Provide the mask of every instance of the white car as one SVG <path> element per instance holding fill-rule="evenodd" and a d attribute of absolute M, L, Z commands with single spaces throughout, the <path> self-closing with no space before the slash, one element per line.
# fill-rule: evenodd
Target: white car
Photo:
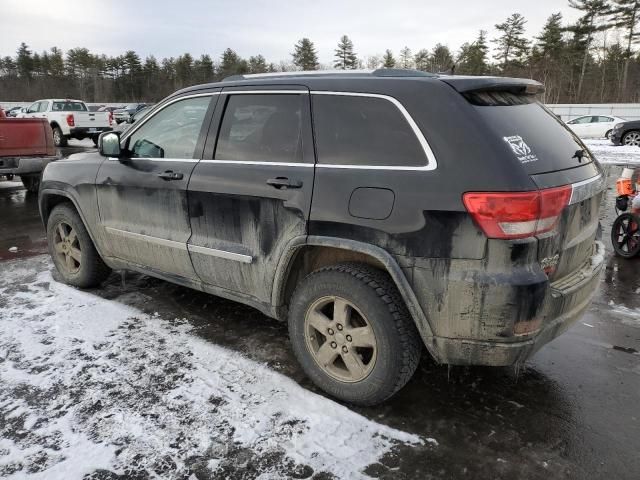
<path fill-rule="evenodd" d="M 625 119 L 618 117 L 607 115 L 588 115 L 575 118 L 568 122 L 567 125 L 581 138 L 609 138 L 610 135 L 615 125 L 626 121 Z"/>
<path fill-rule="evenodd" d="M 36 101 L 24 112 L 19 114 L 18 117 L 27 118 L 46 118 L 53 129 L 54 144 L 58 147 L 65 147 L 69 138 L 74 138 L 80 140 L 87 138 L 91 138 L 97 146 L 99 134 L 103 132 L 112 130 L 113 117 L 110 112 L 90 112 L 84 102 L 78 100 L 64 99 L 46 99 Z"/>

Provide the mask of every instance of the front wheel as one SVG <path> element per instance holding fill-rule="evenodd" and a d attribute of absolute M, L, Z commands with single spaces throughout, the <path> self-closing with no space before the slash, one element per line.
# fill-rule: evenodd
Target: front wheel
<path fill-rule="evenodd" d="M 109 267 L 104 263 L 96 249 L 79 215 L 70 204 L 63 203 L 56 206 L 51 213 L 47 223 L 47 236 L 49 252 L 58 271 L 66 283 L 82 288 L 88 288 L 97 286 L 108 277 L 111 271 Z"/>
<path fill-rule="evenodd" d="M 24 187 L 28 192 L 33 193 L 38 193 L 40 184 L 40 174 L 34 175 L 23 175 L 20 177 Z"/>
<path fill-rule="evenodd" d="M 364 264 L 346 263 L 325 268 L 312 273 L 303 280 L 295 291 L 291 302 L 288 323 L 293 350 L 304 371 L 317 386 L 334 397 L 355 404 L 368 406 L 380 403 L 392 396 L 408 382 L 417 368 L 422 348 L 420 337 L 398 291 L 388 275 L 384 272 Z"/>
<path fill-rule="evenodd" d="M 623 137 L 622 138 L 622 142 L 624 145 L 635 146 L 640 146 L 640 131 L 631 131 L 626 133 L 625 133 Z"/>
<path fill-rule="evenodd" d="M 611 236 L 612 244 L 616 255 L 626 258 L 630 258 L 640 253 L 640 218 L 631 213 L 624 213 L 616 218 L 612 227 Z"/>

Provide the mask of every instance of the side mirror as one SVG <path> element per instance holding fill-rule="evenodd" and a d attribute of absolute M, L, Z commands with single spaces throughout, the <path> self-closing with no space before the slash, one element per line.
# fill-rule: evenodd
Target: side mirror
<path fill-rule="evenodd" d="M 100 134 L 98 143 L 99 151 L 102 156 L 119 158 L 122 153 L 120 146 L 120 133 L 111 131 Z"/>

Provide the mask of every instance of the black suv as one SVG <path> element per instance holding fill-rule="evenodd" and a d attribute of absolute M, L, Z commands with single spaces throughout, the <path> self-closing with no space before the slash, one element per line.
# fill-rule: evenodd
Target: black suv
<path fill-rule="evenodd" d="M 120 137 L 115 131 L 101 135 L 100 153 L 85 153 L 48 165 L 42 179 L 40 206 L 54 263 L 65 281 L 82 288 L 97 286 L 114 269 L 130 269 L 250 305 L 269 316 L 288 321 L 292 347 L 305 372 L 318 386 L 338 399 L 369 406 L 389 398 L 412 377 L 424 346 L 437 363 L 504 366 L 520 363 L 582 316 L 598 283 L 603 263 L 603 245 L 595 240 L 603 181 L 602 169 L 577 137 L 535 99 L 543 86 L 527 79 L 440 76 L 408 71 L 381 70 L 365 73 L 305 73 L 235 77 L 226 81 L 183 89 L 163 101 Z"/>

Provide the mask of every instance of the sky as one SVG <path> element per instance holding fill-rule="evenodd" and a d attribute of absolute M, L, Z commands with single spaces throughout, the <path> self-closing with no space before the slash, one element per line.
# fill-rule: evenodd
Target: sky
<path fill-rule="evenodd" d="M 568 0 L 398 0 L 394 2 L 387 0 L 299 0 L 295 1 L 265 0 L 171 0 L 0 0 L 0 56 L 13 55 L 22 40 L 37 52 L 56 46 L 65 50 L 76 47 L 87 47 L 94 53 L 116 56 L 131 48 L 144 57 L 152 54 L 159 58 L 177 56 L 187 52 L 195 56 L 206 53 L 217 59 L 228 46 L 244 57 L 263 53 L 268 62 L 290 61 L 294 45 L 301 37 L 308 37 L 315 43 L 321 63 L 330 65 L 339 37 L 345 33 L 350 37 L 360 58 L 383 53 L 388 47 L 397 55 L 403 46 L 409 46 L 414 53 L 421 48 L 431 49 L 438 42 L 445 44 L 455 51 L 466 41 L 473 41 L 480 29 L 488 30 L 490 39 L 497 35 L 494 26 L 516 11 L 527 18 L 527 37 L 532 38 L 538 34 L 549 14 L 560 11 L 567 22 L 575 20 L 580 14 L 568 6 Z"/>

